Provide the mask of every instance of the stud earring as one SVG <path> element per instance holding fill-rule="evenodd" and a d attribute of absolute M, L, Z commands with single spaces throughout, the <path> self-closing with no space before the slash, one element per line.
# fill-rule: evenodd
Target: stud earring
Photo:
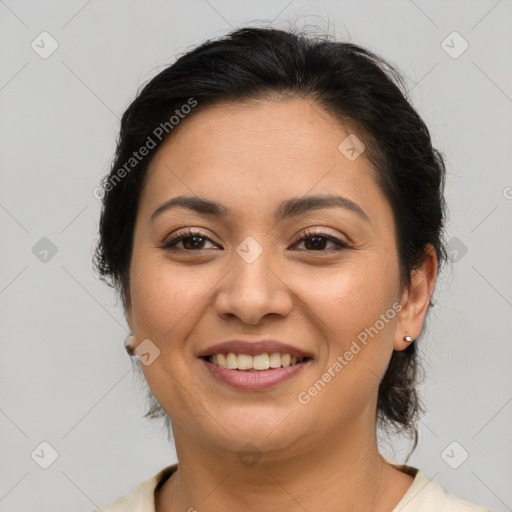
<path fill-rule="evenodd" d="M 404 336 L 404 341 L 408 343 L 412 343 L 414 341 L 412 337 L 408 336 Z"/>
<path fill-rule="evenodd" d="M 124 341 L 124 345 L 125 349 L 129 356 L 133 356 L 134 355 L 134 351 L 132 346 L 131 344 L 134 338 L 134 337 L 133 333 L 129 333 L 131 334 L 127 335 Z"/>

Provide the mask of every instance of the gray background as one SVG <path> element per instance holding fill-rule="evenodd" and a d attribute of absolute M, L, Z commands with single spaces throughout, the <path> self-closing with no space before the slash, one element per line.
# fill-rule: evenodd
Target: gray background
<path fill-rule="evenodd" d="M 158 426 L 140 418 L 145 410 L 144 394 L 122 345 L 126 330 L 121 310 L 112 291 L 94 276 L 91 259 L 101 205 L 92 193 L 111 163 L 120 117 L 140 85 L 193 46 L 245 23 L 287 28 L 289 20 L 302 27 L 311 25 L 372 49 L 399 66 L 411 86 L 413 102 L 431 129 L 435 145 L 445 154 L 448 166 L 447 197 L 450 207 L 448 234 L 456 262 L 440 279 L 423 346 L 427 378 L 422 388 L 428 412 L 420 424 L 420 445 L 410 462 L 448 491 L 500 511 L 512 510 L 512 378 L 511 365 L 512 291 L 511 280 L 512 144 L 511 1 L 308 1 L 240 2 L 221 0 L 179 2 L 147 1 L 77 1 L 47 2 L 0 0 L 0 141 L 2 258 L 0 268 L 1 341 L 0 424 L 0 511 L 90 511 L 132 491 L 135 485 L 176 460 L 175 452 Z M 32 41 L 49 51 L 51 40 L 40 41 L 45 30 L 60 46 L 46 59 L 31 48 Z M 404 443 L 393 439 L 382 448 L 402 463 L 406 452 Z M 470 44 L 467 50 L 455 59 L 444 50 L 442 41 L 458 53 L 463 42 L 450 36 L 455 30 Z M 38 465 L 50 462 L 51 451 L 39 444 L 45 440 L 58 452 L 58 458 L 45 470 Z M 58 251 L 42 253 L 48 245 L 47 237 Z"/>

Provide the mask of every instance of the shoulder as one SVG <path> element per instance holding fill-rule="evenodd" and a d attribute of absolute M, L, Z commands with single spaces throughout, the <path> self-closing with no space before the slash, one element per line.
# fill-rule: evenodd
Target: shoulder
<path fill-rule="evenodd" d="M 445 492 L 441 485 L 428 479 L 424 473 L 419 469 L 415 471 L 414 481 L 411 486 L 392 512 L 430 512 L 433 510 L 440 512 L 444 511 L 449 512 L 494 512 L 489 509 L 481 505 L 476 504 L 452 494 Z"/>
<path fill-rule="evenodd" d="M 155 489 L 171 476 L 177 469 L 177 463 L 163 469 L 151 478 L 139 483 L 133 492 L 116 500 L 108 505 L 92 511 L 93 512 L 155 512 L 154 498 Z"/>

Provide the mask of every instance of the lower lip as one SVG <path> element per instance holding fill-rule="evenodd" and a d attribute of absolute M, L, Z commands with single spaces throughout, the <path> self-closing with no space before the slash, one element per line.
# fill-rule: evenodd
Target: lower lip
<path fill-rule="evenodd" d="M 235 388 L 243 390 L 265 390 L 270 389 L 288 380 L 299 373 L 308 363 L 308 361 L 291 366 L 259 371 L 249 371 L 226 369 L 202 359 L 203 363 L 212 376 L 218 380 Z"/>

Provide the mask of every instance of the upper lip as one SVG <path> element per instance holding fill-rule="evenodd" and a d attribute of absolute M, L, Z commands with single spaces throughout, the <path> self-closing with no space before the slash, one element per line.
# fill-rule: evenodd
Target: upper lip
<path fill-rule="evenodd" d="M 266 339 L 255 341 L 249 341 L 236 339 L 214 344 L 200 351 L 197 355 L 200 357 L 210 356 L 221 353 L 228 353 L 245 354 L 254 356 L 264 353 L 272 353 L 289 354 L 296 357 L 312 357 L 311 353 L 293 346 L 289 344 L 270 339 Z"/>

